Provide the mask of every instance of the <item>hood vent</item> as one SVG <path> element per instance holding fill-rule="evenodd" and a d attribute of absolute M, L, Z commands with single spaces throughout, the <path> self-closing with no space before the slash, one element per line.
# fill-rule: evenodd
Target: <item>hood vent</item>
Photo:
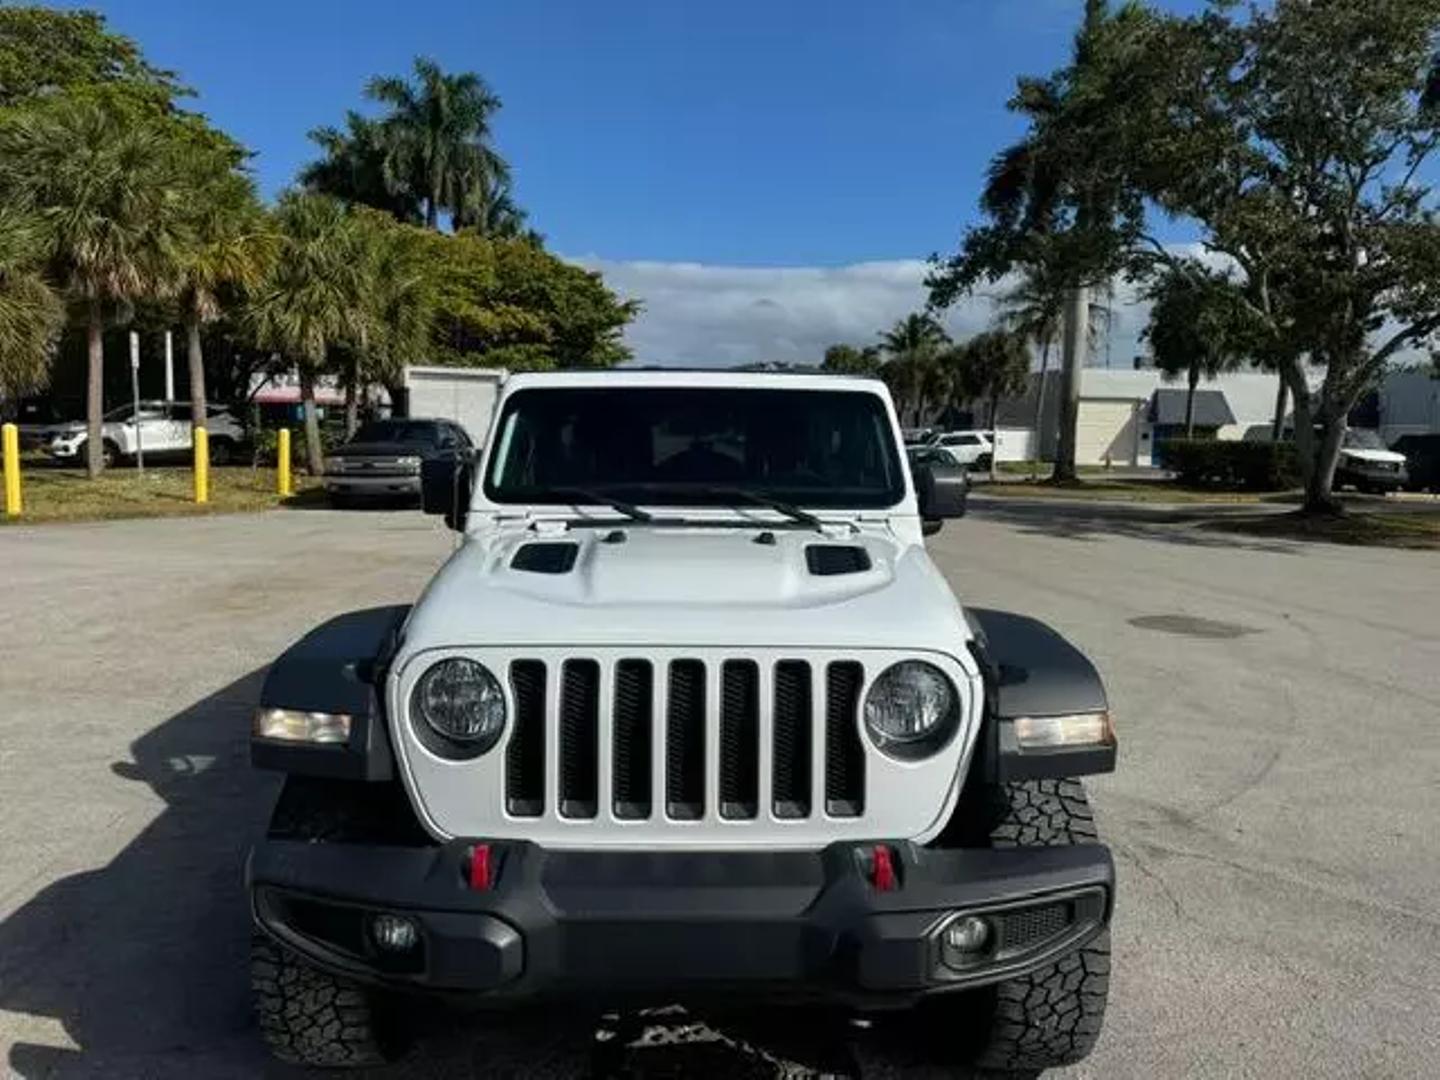
<path fill-rule="evenodd" d="M 514 570 L 534 573 L 558 575 L 569 573 L 574 567 L 578 557 L 579 545 L 572 542 L 531 542 L 519 547 L 512 557 L 510 567 Z"/>
<path fill-rule="evenodd" d="M 805 548 L 806 561 L 809 572 L 816 576 L 836 576 L 863 572 L 871 569 L 872 564 L 867 550 L 862 547 L 850 545 L 829 545 L 811 544 Z"/>

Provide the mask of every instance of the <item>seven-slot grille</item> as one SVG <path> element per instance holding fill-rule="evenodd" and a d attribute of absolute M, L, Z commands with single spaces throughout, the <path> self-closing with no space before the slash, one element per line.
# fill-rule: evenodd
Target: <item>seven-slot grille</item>
<path fill-rule="evenodd" d="M 603 663 L 592 658 L 511 659 L 507 673 L 514 705 L 513 728 L 505 750 L 505 807 L 513 818 L 538 818 L 556 813 L 563 820 L 579 822 L 605 816 L 621 821 L 700 822 L 714 815 L 724 821 L 850 819 L 864 815 L 866 799 L 865 753 L 860 741 L 858 712 L 865 671 L 856 660 L 781 659 L 764 664 L 752 658 L 622 658 Z"/>

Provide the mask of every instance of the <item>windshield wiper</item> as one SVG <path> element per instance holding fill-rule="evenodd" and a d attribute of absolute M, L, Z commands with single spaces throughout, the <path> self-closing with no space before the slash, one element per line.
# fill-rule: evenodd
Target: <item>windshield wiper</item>
<path fill-rule="evenodd" d="M 705 494 L 725 498 L 737 498 L 778 512 L 794 521 L 818 530 L 823 529 L 822 522 L 816 516 L 792 504 L 751 489 L 742 487 L 712 487 L 705 489 Z"/>
<path fill-rule="evenodd" d="M 551 494 L 563 500 L 578 501 L 603 505 L 636 522 L 647 523 L 653 521 L 653 515 L 630 503 L 591 489 L 566 487 L 551 490 Z"/>

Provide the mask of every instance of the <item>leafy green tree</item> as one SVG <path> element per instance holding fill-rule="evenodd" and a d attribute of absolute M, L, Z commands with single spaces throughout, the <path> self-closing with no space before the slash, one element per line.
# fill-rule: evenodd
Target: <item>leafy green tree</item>
<path fill-rule="evenodd" d="M 47 382 L 51 358 L 63 323 L 63 305 L 44 279 L 42 269 L 47 243 L 40 221 L 17 206 L 0 205 L 0 398 L 13 397 L 39 389 Z"/>
<path fill-rule="evenodd" d="M 148 64 L 135 41 L 106 29 L 104 17 L 92 11 L 60 11 L 38 6 L 0 6 L 0 109 L 50 97 L 61 90 L 78 96 L 97 88 L 111 98 L 121 94 L 132 102 L 162 112 L 171 110 L 175 100 L 191 92 L 177 82 L 175 74 Z"/>
<path fill-rule="evenodd" d="M 1201 377 L 1212 379 L 1243 366 L 1252 358 L 1257 330 L 1241 296 L 1226 276 L 1211 270 L 1192 259 L 1157 276 L 1146 293 L 1152 304 L 1149 322 L 1145 331 L 1157 368 L 1171 378 L 1186 376 L 1187 384 L 1185 420 L 1186 436 L 1193 437 L 1195 396 Z"/>
<path fill-rule="evenodd" d="M 89 474 L 96 477 L 102 468 L 103 334 L 107 321 L 127 321 L 135 301 L 172 296 L 179 287 L 181 258 L 192 238 L 182 159 L 167 122 L 137 117 L 134 111 L 99 94 L 78 99 L 60 95 L 8 113 L 0 121 L 0 201 L 33 206 L 48 239 L 51 277 L 85 316 L 88 360 L 87 401 Z"/>
<path fill-rule="evenodd" d="M 527 235 L 526 226 L 527 214 L 515 201 L 509 179 L 490 177 L 467 189 L 464 203 L 452 214 L 455 229 L 473 229 L 484 235 L 505 238 L 515 238 Z"/>
<path fill-rule="evenodd" d="M 324 471 L 315 393 L 315 381 L 326 369 L 333 352 L 342 347 L 362 347 L 356 331 L 364 316 L 367 270 L 366 252 L 354 218 L 341 201 L 325 195 L 290 193 L 282 197 L 274 216 L 279 239 L 277 255 L 268 278 L 255 292 L 249 311 L 249 324 L 259 346 L 274 349 L 295 366 L 299 375 L 306 433 L 307 467 L 313 476 Z"/>
<path fill-rule="evenodd" d="M 846 344 L 835 344 L 826 349 L 821 367 L 824 371 L 839 374 L 872 376 L 879 373 L 883 365 L 883 359 L 877 346 L 858 347 Z"/>
<path fill-rule="evenodd" d="M 407 191 L 423 200 L 425 225 L 438 229 L 441 211 L 476 213 L 481 192 L 490 192 L 496 182 L 508 181 L 508 166 L 491 145 L 491 121 L 501 103 L 478 73 L 447 74 L 432 60 L 421 57 L 414 60 L 414 81 L 393 77 L 375 77 L 366 88 L 368 97 L 391 108 L 380 124 L 380 138 L 385 151 L 385 178 L 391 191 Z"/>
<path fill-rule="evenodd" d="M 990 431 L 995 431 L 999 402 L 1002 398 L 1023 393 L 1028 385 L 1030 358 L 1026 336 L 1004 328 L 983 332 L 947 353 L 944 361 L 957 397 L 967 400 L 983 400 L 987 405 Z M 991 479 L 995 477 L 995 457 L 992 452 L 990 460 Z"/>
<path fill-rule="evenodd" d="M 205 427 L 207 402 L 202 329 L 221 315 L 223 298 L 257 288 L 268 274 L 279 242 L 257 198 L 252 180 L 237 169 L 233 155 L 217 152 L 211 144 L 190 140 L 184 151 L 186 202 L 190 213 L 191 237 L 180 253 L 181 275 L 179 304 L 186 335 L 193 427 Z"/>
<path fill-rule="evenodd" d="M 950 341 L 948 334 L 933 316 L 925 312 L 915 312 L 897 321 L 890 330 L 881 332 L 880 350 L 886 358 L 880 374 L 892 391 L 902 415 L 908 407 L 916 425 L 923 422 L 929 403 L 945 395 L 945 375 L 939 363 L 940 353 Z"/>
<path fill-rule="evenodd" d="M 1305 480 L 1307 513 L 1338 513 L 1332 480 L 1349 412 L 1401 350 L 1431 343 L 1440 327 L 1440 229 L 1429 164 L 1440 141 L 1440 81 L 1435 56 L 1440 10 L 1435 0 L 1375 0 L 1362 4 L 1279 0 L 1236 18 L 1228 5 L 1216 4 L 1198 17 L 1167 19 L 1127 44 L 1136 66 L 1151 75 L 1155 88 L 1124 105 L 1130 121 L 1111 151 L 1129 166 L 1132 184 L 1168 213 L 1199 223 L 1206 247 L 1233 262 L 1242 303 L 1261 329 L 1260 358 L 1278 369 L 1293 398 L 1297 447 Z M 1184 273 L 1184 264 L 1159 243 L 1150 241 L 1149 261 Z M 1312 392 L 1303 367 L 1306 356 L 1325 365 L 1323 385 Z M 1163 120 L 1166 139 L 1144 139 L 1142 131 Z"/>
<path fill-rule="evenodd" d="M 445 364 L 503 366 L 515 369 L 545 369 L 553 367 L 611 367 L 631 356 L 622 339 L 623 328 L 640 310 L 639 302 L 620 299 L 606 287 L 600 275 L 559 259 L 529 240 L 490 238 L 468 231 L 451 236 L 431 236 L 439 278 L 434 340 L 436 361 Z"/>

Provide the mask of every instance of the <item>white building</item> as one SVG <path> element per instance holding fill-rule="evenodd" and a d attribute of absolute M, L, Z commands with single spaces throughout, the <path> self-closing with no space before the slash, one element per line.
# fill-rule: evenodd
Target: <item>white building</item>
<path fill-rule="evenodd" d="M 1402 435 L 1440 432 L 1440 378 L 1428 371 L 1406 371 L 1389 374 L 1378 390 L 1378 426 L 1385 443 L 1391 444 Z"/>
<path fill-rule="evenodd" d="M 1127 370 L 1087 368 L 1082 371 L 1077 432 L 1077 464 L 1158 465 L 1158 448 L 1167 438 L 1184 434 L 1185 380 L 1168 381 L 1155 369 Z M 1279 384 L 1276 373 L 1244 372 L 1201 381 L 1197 392 L 1196 427 L 1226 439 L 1240 439 L 1249 427 L 1272 424 Z M 1039 379 L 1036 375 L 1026 396 L 1002 402 L 996 426 L 1001 430 L 1026 431 L 1033 429 Z M 1053 460 L 1057 433 L 1060 390 L 1059 372 L 1051 371 L 1046 378 L 1040 458 Z"/>

